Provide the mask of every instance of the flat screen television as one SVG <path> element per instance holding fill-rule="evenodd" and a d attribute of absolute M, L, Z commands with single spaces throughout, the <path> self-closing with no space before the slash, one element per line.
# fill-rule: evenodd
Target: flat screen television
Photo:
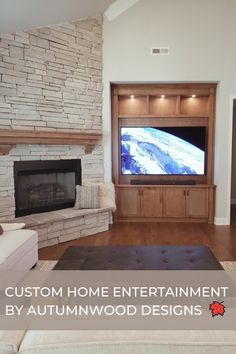
<path fill-rule="evenodd" d="M 120 132 L 121 160 L 121 174 L 124 175 L 205 175 L 206 131 L 206 127 L 122 127 Z"/>

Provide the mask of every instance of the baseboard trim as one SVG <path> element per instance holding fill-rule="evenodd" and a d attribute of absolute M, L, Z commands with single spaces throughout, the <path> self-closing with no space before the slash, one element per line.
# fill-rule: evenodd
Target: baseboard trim
<path fill-rule="evenodd" d="M 219 226 L 222 225 L 222 226 L 225 225 L 230 225 L 230 222 L 227 217 L 223 218 L 217 217 L 215 217 L 214 222 L 214 224 Z"/>

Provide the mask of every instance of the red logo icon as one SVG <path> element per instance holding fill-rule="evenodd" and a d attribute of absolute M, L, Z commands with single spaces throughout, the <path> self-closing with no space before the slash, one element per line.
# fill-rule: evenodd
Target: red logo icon
<path fill-rule="evenodd" d="M 224 307 L 223 302 L 213 301 L 214 302 L 210 304 L 209 309 L 211 311 L 212 317 L 219 316 L 219 315 L 223 316 L 225 312 L 225 305 Z"/>

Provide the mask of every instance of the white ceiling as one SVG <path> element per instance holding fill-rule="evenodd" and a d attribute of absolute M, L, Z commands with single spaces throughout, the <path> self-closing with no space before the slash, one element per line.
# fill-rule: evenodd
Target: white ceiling
<path fill-rule="evenodd" d="M 76 20 L 82 18 L 91 17 L 103 13 L 108 8 L 111 3 L 115 2 L 115 0 L 0 0 L 0 33 L 12 32 L 20 30 L 25 30 L 33 28 L 46 26 L 67 21 Z"/>

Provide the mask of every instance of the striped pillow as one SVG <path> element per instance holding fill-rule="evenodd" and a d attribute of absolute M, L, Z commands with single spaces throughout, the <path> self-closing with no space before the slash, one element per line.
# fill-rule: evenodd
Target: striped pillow
<path fill-rule="evenodd" d="M 76 196 L 75 209 L 98 209 L 100 206 L 99 197 L 99 193 L 100 189 L 99 185 L 83 186 L 77 185 L 76 188 Z"/>

